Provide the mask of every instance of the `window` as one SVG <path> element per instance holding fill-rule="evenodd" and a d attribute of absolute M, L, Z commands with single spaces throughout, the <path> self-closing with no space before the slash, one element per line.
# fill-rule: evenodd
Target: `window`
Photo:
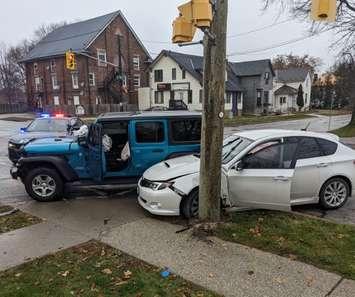
<path fill-rule="evenodd" d="M 286 97 L 280 97 L 280 105 L 286 104 Z"/>
<path fill-rule="evenodd" d="M 53 99 L 54 103 L 54 105 L 58 106 L 59 104 L 60 106 L 59 96 L 55 96 L 53 97 L 54 101 Z"/>
<path fill-rule="evenodd" d="M 297 146 L 298 143 L 297 138 L 292 138 L 281 139 L 269 141 L 261 144 L 252 149 L 243 159 L 243 167 L 247 169 L 289 169 L 293 167 L 293 161 Z"/>
<path fill-rule="evenodd" d="M 188 104 L 192 104 L 193 102 L 193 90 L 188 90 Z"/>
<path fill-rule="evenodd" d="M 136 89 L 140 87 L 140 75 L 134 75 L 134 78 L 133 83 L 135 89 L 136 87 Z"/>
<path fill-rule="evenodd" d="M 57 90 L 59 89 L 59 85 L 57 79 L 57 75 L 55 74 L 54 73 L 51 77 L 53 90 Z"/>
<path fill-rule="evenodd" d="M 41 79 L 40 77 L 35 77 L 35 87 L 36 91 L 41 91 L 42 88 Z"/>
<path fill-rule="evenodd" d="M 182 79 L 186 79 L 186 71 L 184 70 L 182 70 Z"/>
<path fill-rule="evenodd" d="M 202 105 L 203 101 L 203 89 L 200 89 L 199 92 L 199 103 L 201 103 Z"/>
<path fill-rule="evenodd" d="M 155 70 L 154 73 L 154 78 L 155 82 L 163 82 L 163 70 Z"/>
<path fill-rule="evenodd" d="M 172 71 L 172 80 L 176 80 L 176 68 L 173 68 Z"/>
<path fill-rule="evenodd" d="M 164 126 L 163 122 L 141 122 L 136 124 L 136 139 L 137 143 L 160 143 L 164 141 Z"/>
<path fill-rule="evenodd" d="M 222 163 L 225 164 L 229 163 L 231 161 L 245 149 L 252 143 L 252 141 L 248 139 L 233 135 L 225 139 L 224 139 L 223 143 L 222 158 Z"/>
<path fill-rule="evenodd" d="M 133 60 L 133 68 L 134 70 L 139 71 L 140 69 L 140 56 L 138 55 L 134 55 Z"/>
<path fill-rule="evenodd" d="M 56 70 L 56 61 L 55 60 L 51 60 L 50 63 L 50 68 L 51 72 L 55 72 Z"/>
<path fill-rule="evenodd" d="M 262 96 L 261 90 L 257 90 L 257 106 L 259 107 L 262 105 L 261 98 L 262 100 L 261 96 Z"/>
<path fill-rule="evenodd" d="M 80 105 L 80 97 L 78 96 L 73 96 L 74 104 L 75 106 Z"/>
<path fill-rule="evenodd" d="M 33 69 L 35 77 L 37 74 L 38 76 L 38 64 L 36 63 L 33 64 Z"/>
<path fill-rule="evenodd" d="M 73 89 L 78 89 L 79 87 L 79 82 L 78 73 L 72 73 L 72 83 Z"/>
<path fill-rule="evenodd" d="M 269 102 L 269 91 L 264 91 L 264 104 L 268 104 Z"/>
<path fill-rule="evenodd" d="M 98 66 L 105 67 L 107 66 L 107 57 L 106 50 L 104 49 L 99 49 L 97 50 Z"/>
<path fill-rule="evenodd" d="M 155 92 L 155 104 L 164 104 L 164 92 L 156 91 Z"/>
<path fill-rule="evenodd" d="M 270 73 L 270 72 L 265 72 L 264 77 L 266 86 L 268 83 L 269 85 Z"/>
<path fill-rule="evenodd" d="M 95 86 L 95 73 L 89 73 L 89 85 L 91 86 Z"/>
<path fill-rule="evenodd" d="M 225 103 L 228 104 L 230 104 L 232 100 L 232 95 L 234 95 L 230 92 L 229 92 L 227 93 L 226 94 Z"/>
<path fill-rule="evenodd" d="M 172 142 L 183 143 L 189 142 L 190 143 L 200 143 L 201 137 L 201 120 L 199 119 L 187 119 L 185 120 L 175 120 L 171 121 L 171 127 L 170 125 L 171 133 L 171 138 Z"/>
<path fill-rule="evenodd" d="M 122 80 L 122 85 L 125 87 L 127 87 L 127 77 L 124 73 Z"/>
<path fill-rule="evenodd" d="M 308 99 L 308 95 L 309 94 L 305 93 L 305 103 L 307 106 Z"/>
<path fill-rule="evenodd" d="M 316 138 L 307 137 L 303 137 L 305 138 L 301 138 L 297 152 L 297 157 L 296 155 L 297 160 L 301 159 L 305 159 L 318 157 L 322 156 L 322 153 L 318 144 L 315 139 Z"/>
<path fill-rule="evenodd" d="M 317 138 L 317 141 L 322 151 L 324 156 L 326 156 L 333 155 L 336 151 L 338 147 L 339 146 L 335 143 L 334 142 L 319 138 Z"/>

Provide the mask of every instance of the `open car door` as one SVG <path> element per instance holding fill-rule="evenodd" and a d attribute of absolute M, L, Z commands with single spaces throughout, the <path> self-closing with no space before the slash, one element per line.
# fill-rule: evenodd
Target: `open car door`
<path fill-rule="evenodd" d="M 228 197 L 233 206 L 240 207 L 247 207 L 286 211 L 291 210 L 291 186 L 294 174 L 294 158 L 297 147 L 297 142 L 292 139 L 276 139 L 261 144 L 255 147 L 226 173 L 228 182 Z"/>
<path fill-rule="evenodd" d="M 102 128 L 101 124 L 92 124 L 90 127 L 88 137 L 88 146 L 89 150 L 88 157 L 88 168 L 92 179 L 98 182 L 101 182 L 103 178 L 103 163 L 102 156 L 103 158 L 102 137 Z"/>

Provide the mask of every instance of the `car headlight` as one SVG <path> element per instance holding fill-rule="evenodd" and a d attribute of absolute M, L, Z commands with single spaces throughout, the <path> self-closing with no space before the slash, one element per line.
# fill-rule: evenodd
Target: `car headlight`
<path fill-rule="evenodd" d="M 8 145 L 9 148 L 14 148 L 16 145 L 12 143 L 9 142 Z"/>
<path fill-rule="evenodd" d="M 18 144 L 24 145 L 25 144 L 29 143 L 31 140 L 32 139 L 26 138 L 19 140 Z"/>
<path fill-rule="evenodd" d="M 149 188 L 155 191 L 157 191 L 165 189 L 172 186 L 173 184 L 173 182 L 157 182 L 149 181 L 145 179 L 142 179 L 141 182 L 141 186 Z"/>

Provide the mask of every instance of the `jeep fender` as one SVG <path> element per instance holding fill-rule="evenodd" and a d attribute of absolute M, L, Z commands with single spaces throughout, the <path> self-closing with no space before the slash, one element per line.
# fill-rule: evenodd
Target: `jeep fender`
<path fill-rule="evenodd" d="M 43 164 L 44 166 L 46 165 L 50 165 L 50 166 L 55 168 L 61 175 L 66 182 L 71 182 L 79 180 L 79 178 L 77 174 L 71 166 L 70 166 L 65 158 L 58 156 L 35 156 L 31 157 L 25 157 L 20 159 L 18 163 L 19 173 L 20 176 L 23 177 L 21 173 L 21 168 L 29 168 L 33 165 L 37 166 Z"/>

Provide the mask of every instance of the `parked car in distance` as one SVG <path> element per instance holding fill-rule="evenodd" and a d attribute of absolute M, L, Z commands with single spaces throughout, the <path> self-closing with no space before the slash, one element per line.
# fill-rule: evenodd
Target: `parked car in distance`
<path fill-rule="evenodd" d="M 343 206 L 349 197 L 355 194 L 354 188 L 355 176 L 355 151 L 339 142 L 339 138 L 332 134 L 301 131 L 273 130 L 255 130 L 237 133 L 225 139 L 223 145 L 221 192 L 222 204 L 226 207 L 246 207 L 279 210 L 290 210 L 293 205 L 310 204 L 319 203 L 324 209 L 335 209 Z M 152 214 L 161 215 L 183 215 L 188 218 L 198 216 L 198 199 L 200 159 L 198 154 L 163 161 L 147 170 L 139 182 L 138 189 L 138 200 L 140 205 Z"/>
<path fill-rule="evenodd" d="M 63 137 L 70 136 L 74 131 L 79 129 L 84 123 L 80 118 L 76 117 L 66 117 L 61 114 L 57 114 L 52 116 L 46 113 L 41 115 L 32 121 L 25 127 L 20 129 L 19 133 L 15 135 L 11 136 L 8 142 L 8 155 L 10 160 L 15 163 L 20 159 L 22 151 L 25 145 L 34 140 L 43 138 L 54 137 Z"/>
<path fill-rule="evenodd" d="M 201 123 L 201 113 L 181 111 L 174 112 L 109 113 L 99 116 L 94 124 L 89 127 L 88 135 L 75 138 L 49 138 L 36 140 L 25 145 L 23 149 L 25 154 L 11 170 L 11 174 L 14 179 L 20 178 L 24 184 L 27 192 L 33 199 L 40 201 L 53 201 L 63 198 L 64 188 L 69 191 L 74 188 L 93 188 L 98 189 L 111 188 L 136 188 L 138 180 L 146 169 L 163 160 L 200 151 Z"/>

